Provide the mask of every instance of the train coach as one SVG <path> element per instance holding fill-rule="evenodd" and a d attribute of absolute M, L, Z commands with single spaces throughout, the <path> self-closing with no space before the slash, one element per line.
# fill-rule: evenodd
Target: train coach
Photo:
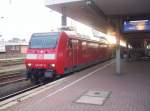
<path fill-rule="evenodd" d="M 36 33 L 32 34 L 29 44 L 29 48 L 28 48 L 26 57 L 25 61 L 27 72 L 27 78 L 31 80 L 31 81 L 35 83 L 36 82 L 43 81 L 47 78 L 54 78 L 57 76 L 63 75 L 71 72 L 76 71 L 105 60 L 111 58 L 112 56 L 112 49 L 106 40 L 96 41 L 84 38 L 74 32 L 70 31 L 61 31 L 59 32 L 38 33 Z"/>

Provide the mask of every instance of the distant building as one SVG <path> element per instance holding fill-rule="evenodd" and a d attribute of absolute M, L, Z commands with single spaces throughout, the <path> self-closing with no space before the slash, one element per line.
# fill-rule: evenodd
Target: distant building
<path fill-rule="evenodd" d="M 12 53 L 25 54 L 27 50 L 28 46 L 28 43 L 25 39 L 21 40 L 18 38 L 13 38 L 13 39 L 8 41 L 5 43 L 6 53 Z"/>

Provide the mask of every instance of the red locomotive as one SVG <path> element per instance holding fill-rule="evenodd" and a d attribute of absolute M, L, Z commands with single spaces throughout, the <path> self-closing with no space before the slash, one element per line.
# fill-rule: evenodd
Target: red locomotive
<path fill-rule="evenodd" d="M 28 79 L 31 79 L 31 81 L 36 82 L 42 80 L 46 78 L 53 78 L 58 75 L 61 75 L 76 71 L 86 67 L 97 63 L 101 61 L 103 61 L 112 57 L 112 51 L 111 47 L 107 43 L 105 39 L 102 40 L 98 42 L 93 40 L 87 39 L 84 38 L 74 32 L 70 31 L 61 31 L 63 32 L 59 32 L 39 33 L 34 33 L 31 38 L 29 43 L 29 47 L 27 51 L 27 55 L 25 61 L 26 66 L 27 70 L 27 75 Z"/>

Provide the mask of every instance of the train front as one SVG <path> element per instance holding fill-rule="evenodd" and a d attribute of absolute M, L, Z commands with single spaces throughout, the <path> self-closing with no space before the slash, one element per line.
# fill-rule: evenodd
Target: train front
<path fill-rule="evenodd" d="M 29 44 L 29 46 L 26 57 L 25 61 L 27 72 L 27 78 L 31 80 L 31 81 L 35 83 L 40 82 L 46 79 L 47 78 L 53 78 L 55 76 L 55 72 L 57 53 L 56 55 L 57 49 L 57 45 L 59 37 L 59 33 L 57 32 L 51 32 L 49 33 L 38 33 L 32 34 Z"/>

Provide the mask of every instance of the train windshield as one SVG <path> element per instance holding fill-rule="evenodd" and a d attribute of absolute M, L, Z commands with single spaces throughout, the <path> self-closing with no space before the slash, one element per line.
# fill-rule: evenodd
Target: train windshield
<path fill-rule="evenodd" d="M 48 34 L 50 33 L 46 34 L 45 33 L 43 34 L 33 34 L 31 38 L 29 48 L 46 48 L 55 49 L 56 48 L 59 35 L 58 33 L 52 34 Z"/>

